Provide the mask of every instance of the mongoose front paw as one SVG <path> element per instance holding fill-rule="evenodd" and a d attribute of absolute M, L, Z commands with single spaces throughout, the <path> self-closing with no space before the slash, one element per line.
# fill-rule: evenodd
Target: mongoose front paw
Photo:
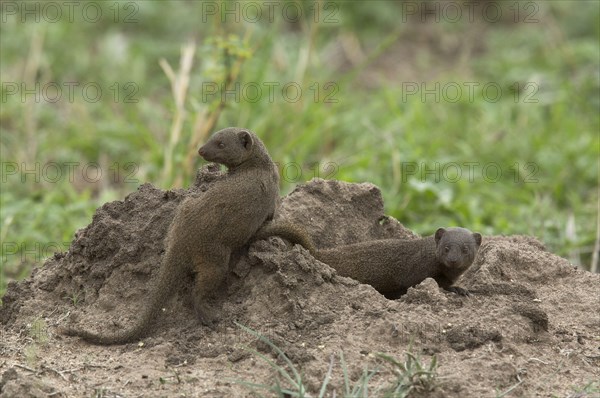
<path fill-rule="evenodd" d="M 469 291 L 463 288 L 458 287 L 454 286 L 451 286 L 446 289 L 446 290 L 462 296 L 470 296 L 470 295 Z"/>

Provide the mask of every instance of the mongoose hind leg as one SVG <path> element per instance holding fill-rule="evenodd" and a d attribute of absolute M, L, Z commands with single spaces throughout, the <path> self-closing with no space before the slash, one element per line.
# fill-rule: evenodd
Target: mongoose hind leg
<path fill-rule="evenodd" d="M 219 319 L 213 308 L 208 301 L 211 294 L 222 285 L 227 275 L 230 255 L 229 250 L 222 249 L 219 256 L 215 256 L 216 250 L 213 254 L 210 260 L 202 258 L 195 261 L 195 277 L 193 293 L 193 298 L 194 310 L 199 320 L 206 326 L 211 326 Z"/>

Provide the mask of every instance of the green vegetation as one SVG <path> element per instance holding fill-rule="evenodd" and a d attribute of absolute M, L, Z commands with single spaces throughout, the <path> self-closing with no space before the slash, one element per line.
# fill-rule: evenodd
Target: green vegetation
<path fill-rule="evenodd" d="M 439 226 L 461 225 L 486 234 L 532 234 L 544 240 L 552 251 L 588 267 L 596 234 L 598 191 L 599 124 L 599 3 L 595 1 L 503 3 L 503 18 L 489 22 L 477 11 L 472 22 L 465 12 L 458 21 L 443 11 L 423 22 L 397 2 L 280 2 L 271 21 L 266 11 L 253 23 L 255 12 L 239 3 L 226 2 L 240 17 L 212 12 L 207 6 L 216 5 L 223 12 L 225 2 L 145 2 L 91 2 L 103 15 L 97 22 L 82 12 L 86 2 L 56 20 L 52 10 L 40 8 L 40 18 L 22 12 L 25 3 L 8 2 L 18 8 L 3 11 L 0 29 L 2 94 L 0 147 L 2 188 L 0 196 L 1 249 L 0 296 L 9 280 L 22 278 L 55 251 L 66 251 L 75 231 L 89 224 L 95 209 L 107 201 L 122 199 L 144 181 L 165 188 L 190 185 L 197 167 L 203 164 L 194 152 L 208 134 L 227 125 L 247 126 L 260 134 L 282 170 L 282 194 L 314 176 L 357 182 L 370 181 L 382 189 L 387 212 L 418 233 L 430 234 Z M 282 18 L 283 8 L 289 5 L 306 10 L 296 22 L 293 8 Z"/>
<path fill-rule="evenodd" d="M 30 325 L 29 334 L 35 343 L 42 345 L 46 344 L 48 341 L 48 337 L 47 326 L 46 322 L 42 319 L 36 318 Z"/>
<path fill-rule="evenodd" d="M 40 351 L 48 342 L 48 330 L 47 323 L 42 318 L 36 318 L 27 326 L 29 327 L 28 334 L 32 341 L 26 345 L 24 349 L 24 353 L 26 362 L 30 367 L 36 367 L 40 359 Z"/>
<path fill-rule="evenodd" d="M 340 353 L 340 365 L 343 378 L 343 394 L 339 395 L 347 398 L 360 397 L 403 398 L 414 392 L 420 393 L 433 391 L 438 383 L 437 364 L 437 359 L 434 354 L 428 367 L 424 365 L 421 358 L 410 352 L 405 353 L 406 359 L 402 362 L 389 355 L 377 352 L 374 356 L 382 361 L 375 369 L 365 368 L 356 381 L 352 384 L 342 351 Z M 256 395 L 262 397 L 261 391 L 273 393 L 267 396 L 288 397 L 309 397 L 303 375 L 281 349 L 267 338 L 259 333 L 243 325 L 236 323 L 242 330 L 254 336 L 267 345 L 284 365 L 281 366 L 267 355 L 262 354 L 254 349 L 245 348 L 271 367 L 275 374 L 271 385 L 255 383 L 245 380 L 235 382 L 248 388 Z M 327 372 L 320 386 L 318 397 L 327 396 L 327 388 L 333 376 L 334 356 L 332 355 Z M 386 386 L 381 382 L 374 386 L 374 376 L 381 374 L 382 363 L 390 368 L 392 376 Z"/>
<path fill-rule="evenodd" d="M 584 398 L 596 396 L 600 393 L 600 382 L 592 381 L 580 388 L 578 387 L 573 387 L 573 393 L 567 396 L 569 398 L 575 398 L 577 397 Z"/>
<path fill-rule="evenodd" d="M 65 299 L 70 301 L 73 306 L 77 306 L 79 303 L 81 299 L 81 295 L 79 292 L 75 292 L 71 294 L 71 295 L 63 297 Z"/>

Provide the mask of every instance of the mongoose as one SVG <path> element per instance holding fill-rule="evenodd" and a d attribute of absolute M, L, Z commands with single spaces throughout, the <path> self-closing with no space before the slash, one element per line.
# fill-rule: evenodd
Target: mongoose
<path fill-rule="evenodd" d="M 336 269 L 339 275 L 350 277 L 362 283 L 370 284 L 378 291 L 389 298 L 396 298 L 405 293 L 409 287 L 416 285 L 429 277 L 434 278 L 443 289 L 467 296 L 469 291 L 452 285 L 460 275 L 470 267 L 473 262 L 482 240 L 481 235 L 462 228 L 439 228 L 434 236 L 413 240 L 387 239 L 362 242 L 315 252 L 316 258 Z"/>
<path fill-rule="evenodd" d="M 326 250 L 317 250 L 310 236 L 302 227 L 285 220 L 275 220 L 264 225 L 253 237 L 252 241 L 263 239 L 277 235 L 295 244 L 299 244 L 306 248 L 314 257 L 336 269 L 340 275 L 350 277 L 364 283 L 372 285 L 376 290 L 390 298 L 396 298 L 405 293 L 408 288 L 419 283 L 428 277 L 434 278 L 440 286 L 446 290 L 462 295 L 469 295 L 468 290 L 451 285 L 472 265 L 482 239 L 481 235 L 462 228 L 439 228 L 434 236 L 415 240 L 390 239 L 367 241 Z"/>
<path fill-rule="evenodd" d="M 223 164 L 229 169 L 226 177 L 215 181 L 201 197 L 187 198 L 179 205 L 166 237 L 166 250 L 158 277 L 136 324 L 127 330 L 105 335 L 69 328 L 62 330 L 63 334 L 80 337 L 89 342 L 103 345 L 127 343 L 142 337 L 147 333 L 150 324 L 187 274 L 195 273 L 194 301 L 195 309 L 203 322 L 211 322 L 213 317 L 205 303 L 205 297 L 222 283 L 226 277 L 231 253 L 244 246 L 264 223 L 272 218 L 279 195 L 279 174 L 263 143 L 255 134 L 246 129 L 232 127 L 217 131 L 197 152 L 207 161 Z"/>
<path fill-rule="evenodd" d="M 279 236 L 289 241 L 294 244 L 300 244 L 314 256 L 316 253 L 316 249 L 310 235 L 300 226 L 286 220 L 277 219 L 269 222 L 262 226 L 251 239 L 251 241 L 263 240 L 271 236 Z"/>

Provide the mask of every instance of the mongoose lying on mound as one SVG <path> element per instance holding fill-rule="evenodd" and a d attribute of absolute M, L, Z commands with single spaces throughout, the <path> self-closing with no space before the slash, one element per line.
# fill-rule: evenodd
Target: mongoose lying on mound
<path fill-rule="evenodd" d="M 462 295 L 468 295 L 468 291 L 460 287 L 452 286 L 459 276 L 467 270 L 473 262 L 482 240 L 481 235 L 462 228 L 439 228 L 434 236 L 413 240 L 390 239 L 367 241 L 324 250 L 317 250 L 309 234 L 301 227 L 285 220 L 275 220 L 264 225 L 253 237 L 253 241 L 267 238 L 276 234 L 293 243 L 302 245 L 316 258 L 337 270 L 338 274 L 358 280 L 359 282 L 372 285 L 376 290 L 390 298 L 396 298 L 405 293 L 408 288 L 417 284 L 429 277 L 433 277 L 441 288 Z"/>
<path fill-rule="evenodd" d="M 470 267 L 474 260 L 482 239 L 481 235 L 462 228 L 439 228 L 434 236 L 413 240 L 391 239 L 368 241 L 317 251 L 314 257 L 337 270 L 338 274 L 356 279 L 360 282 L 372 285 L 375 289 L 389 298 L 396 298 L 406 292 L 408 288 L 417 284 L 429 277 L 434 278 L 441 288 L 463 295 L 468 295 L 468 291 L 459 287 L 452 286 L 459 276 Z"/>
<path fill-rule="evenodd" d="M 145 335 L 151 322 L 161 310 L 171 295 L 181 283 L 187 273 L 195 273 L 194 299 L 196 312 L 204 322 L 211 321 L 212 317 L 205 303 L 205 297 L 225 280 L 231 254 L 245 245 L 266 221 L 273 217 L 279 190 L 279 177 L 278 172 L 264 145 L 254 133 L 242 128 L 227 128 L 216 132 L 198 152 L 205 160 L 222 164 L 228 168 L 227 176 L 214 182 L 201 197 L 185 199 L 179 206 L 170 227 L 166 240 L 166 250 L 158 277 L 138 321 L 132 328 L 112 334 L 102 335 L 83 330 L 68 328 L 61 331 L 65 334 L 80 337 L 87 341 L 98 344 L 119 344 L 132 341 Z"/>

